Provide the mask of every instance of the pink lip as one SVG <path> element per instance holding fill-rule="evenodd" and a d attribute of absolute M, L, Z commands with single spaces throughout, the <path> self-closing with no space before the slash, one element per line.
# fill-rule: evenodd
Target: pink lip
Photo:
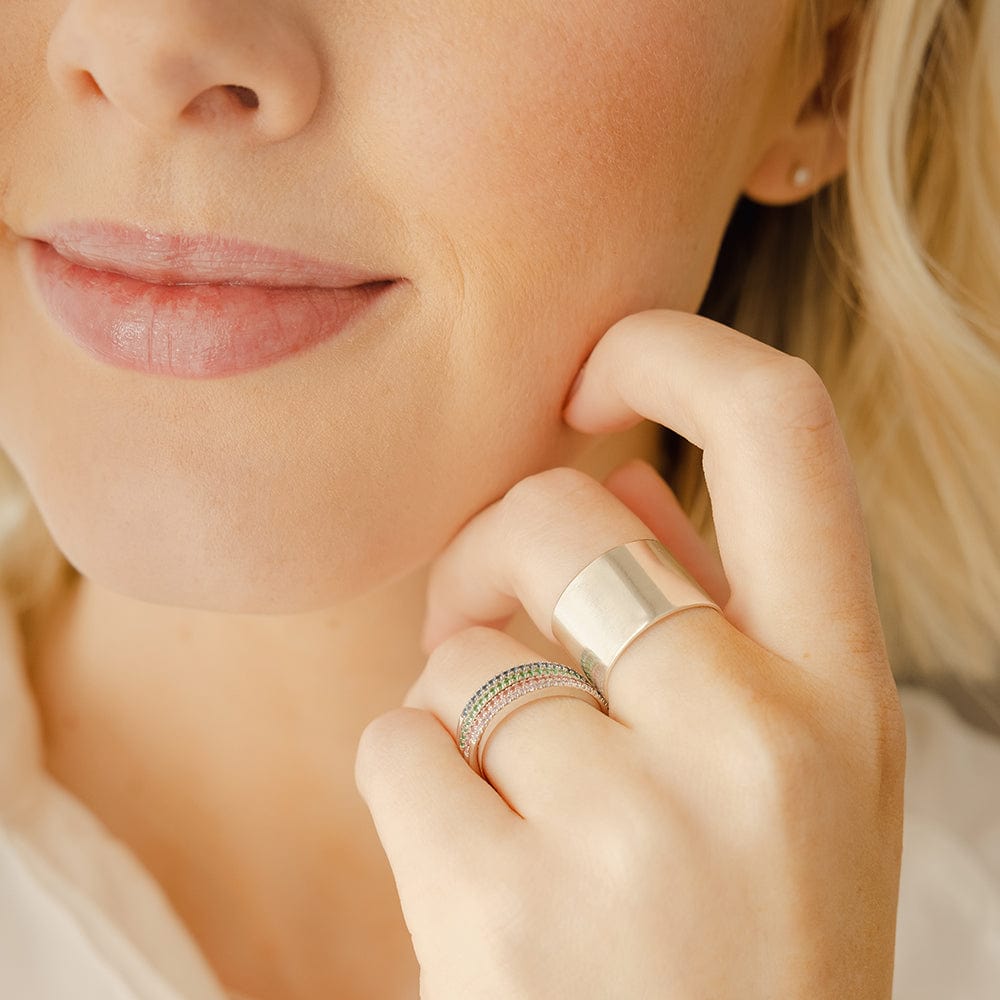
<path fill-rule="evenodd" d="M 100 360 L 128 370 L 186 378 L 222 377 L 264 367 L 335 336 L 396 282 L 396 278 L 216 236 L 165 235 L 125 226 L 76 223 L 59 227 L 30 242 L 29 255 L 40 296 L 51 315 L 78 345 Z"/>

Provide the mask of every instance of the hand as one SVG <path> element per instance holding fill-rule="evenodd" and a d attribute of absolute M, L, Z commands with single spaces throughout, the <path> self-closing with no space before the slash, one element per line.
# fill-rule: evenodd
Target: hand
<path fill-rule="evenodd" d="M 703 450 L 722 565 L 702 545 L 658 473 L 638 460 L 616 470 L 604 485 L 573 469 L 556 468 L 526 478 L 465 525 L 433 565 L 428 593 L 427 665 L 404 705 L 370 722 L 359 744 L 355 776 L 390 862 L 420 967 L 423 1000 L 672 998 L 836 1000 L 890 997 L 901 845 L 905 738 L 901 711 L 884 644 L 852 467 L 831 399 L 810 365 L 700 316 L 653 309 L 612 325 L 594 349 L 564 419 L 583 432 L 619 431 L 645 418 L 669 426 Z M 452 735 L 464 702 L 480 684 L 510 665 L 545 658 L 498 630 L 520 605 L 549 640 L 551 612 L 562 589 L 591 560 L 614 545 L 656 535 L 724 611 L 691 607 L 651 626 L 625 650 L 609 677 L 609 716 L 574 698 L 548 697 L 523 706 L 498 728 L 485 754 L 489 783 L 465 764 Z"/>

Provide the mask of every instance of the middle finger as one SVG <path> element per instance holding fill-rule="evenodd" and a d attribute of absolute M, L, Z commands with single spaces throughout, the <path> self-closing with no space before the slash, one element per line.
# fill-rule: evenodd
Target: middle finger
<path fill-rule="evenodd" d="M 496 728 L 481 759 L 485 778 L 522 818 L 538 821 L 542 816 L 576 814 L 585 806 L 581 777 L 585 775 L 587 788 L 602 787 L 619 772 L 607 773 L 626 754 L 622 738 L 627 731 L 586 700 L 557 696 L 554 689 L 546 689 L 546 696 L 516 707 Z M 532 649 L 505 633 L 483 627 L 473 627 L 456 633 L 434 650 L 419 678 L 407 694 L 403 705 L 431 711 L 453 735 L 466 702 L 481 686 L 508 667 L 542 660 Z"/>
<path fill-rule="evenodd" d="M 655 537 L 651 530 L 621 501 L 590 476 L 571 468 L 554 468 L 523 479 L 500 500 L 480 513 L 462 529 L 434 564 L 428 584 L 428 648 L 443 637 L 471 624 L 504 620 L 521 604 L 541 633 L 552 640 L 551 615 L 561 593 L 580 570 L 605 551 L 630 541 Z M 715 609 L 691 608 L 647 628 L 622 654 L 610 677 L 607 692 L 612 717 L 633 728 L 652 712 L 659 719 L 660 705 L 677 686 L 676 672 L 665 669 L 668 664 L 702 656 L 726 641 L 733 629 Z M 678 603 L 699 603 L 708 599 L 681 569 L 673 573 Z"/>

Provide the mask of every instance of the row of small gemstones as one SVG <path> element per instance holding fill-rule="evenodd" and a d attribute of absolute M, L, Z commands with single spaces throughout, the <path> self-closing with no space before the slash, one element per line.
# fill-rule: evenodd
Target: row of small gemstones
<path fill-rule="evenodd" d="M 462 746 L 463 755 L 468 762 L 471 758 L 479 741 L 489 724 L 502 709 L 528 692 L 548 687 L 574 688 L 585 691 L 599 701 L 606 712 L 606 703 L 596 688 L 578 674 L 575 678 L 559 675 L 528 677 L 517 682 L 495 695 L 485 704 L 464 736 L 465 742 Z"/>
<path fill-rule="evenodd" d="M 563 676 L 571 675 L 579 677 L 579 673 L 564 664 L 548 661 L 538 661 L 513 666 L 496 675 L 479 687 L 469 699 L 461 712 L 458 725 L 459 743 L 462 747 L 464 732 L 468 730 L 475 716 L 485 703 L 498 693 L 515 683 L 529 677 L 558 675 Z"/>

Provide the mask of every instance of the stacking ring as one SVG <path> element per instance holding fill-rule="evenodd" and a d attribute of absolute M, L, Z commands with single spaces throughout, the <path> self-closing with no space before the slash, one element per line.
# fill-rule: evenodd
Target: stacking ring
<path fill-rule="evenodd" d="M 579 698 L 589 702 L 605 714 L 609 711 L 607 701 L 598 689 L 572 668 L 563 664 L 547 661 L 537 661 L 508 668 L 484 683 L 471 697 L 461 712 L 456 731 L 457 741 L 463 756 L 477 774 L 485 777 L 482 763 L 487 742 L 499 724 L 518 708 L 543 697 L 564 696 Z"/>

